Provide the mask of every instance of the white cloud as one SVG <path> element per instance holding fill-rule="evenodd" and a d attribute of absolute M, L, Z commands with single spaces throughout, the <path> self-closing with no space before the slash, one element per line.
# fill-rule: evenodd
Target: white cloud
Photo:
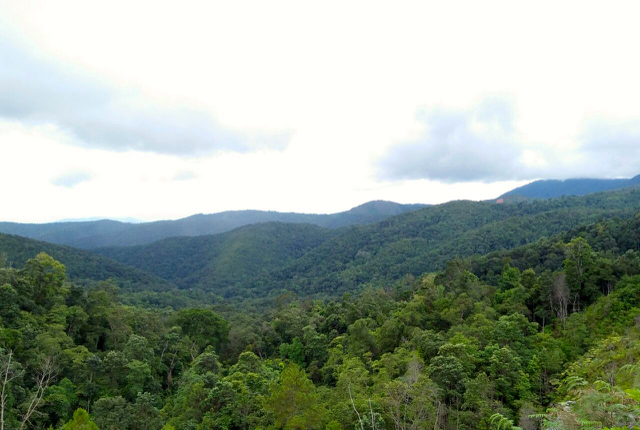
<path fill-rule="evenodd" d="M 442 110 L 433 110 L 420 115 L 420 120 L 426 128 L 417 139 L 391 147 L 380 161 L 380 175 L 382 179 L 394 180 L 401 179 L 427 179 L 451 183 L 476 181 L 493 182 L 500 180 L 527 179 L 531 178 L 518 178 L 521 167 L 519 162 L 518 139 L 514 129 L 514 120 L 513 109 L 509 103 L 498 99 L 486 101 L 470 111 Z"/>
<path fill-rule="evenodd" d="M 380 179 L 388 180 L 426 179 L 450 183 L 478 181 L 487 183 L 510 180 L 519 181 L 541 178 L 554 178 L 563 179 L 575 177 L 610 178 L 635 176 L 640 173 L 640 120 L 611 122 L 598 119 L 585 122 L 582 131 L 570 144 L 560 145 L 530 141 L 515 128 L 518 120 L 515 107 L 507 99 L 489 98 L 467 110 L 433 110 L 420 114 L 418 118 L 423 128 L 417 137 L 389 148 L 379 160 L 378 166 Z"/>
<path fill-rule="evenodd" d="M 288 133 L 281 132 L 274 135 L 246 134 L 223 126 L 205 109 L 174 102 L 170 104 L 147 98 L 138 90 L 114 87 L 96 78 L 77 72 L 72 72 L 36 57 L 17 45 L 6 42 L 0 44 L 0 96 L 0 118 L 14 120 L 33 125 L 49 124 L 54 125 L 71 138 L 70 142 L 87 147 L 95 147 L 119 151 L 133 150 L 193 156 L 207 154 L 217 151 L 245 152 L 265 148 L 280 150 L 285 148 L 289 138 Z"/>
<path fill-rule="evenodd" d="M 453 1 L 449 2 L 291 1 L 184 2 L 179 5 L 154 1 L 68 2 L 40 2 L 36 8 L 24 1 L 0 0 L 0 46 L 21 46 L 0 68 L 0 108 L 5 119 L 0 121 L 0 180 L 13 200 L 26 203 L 1 208 L 0 219 L 43 221 L 96 215 L 147 219 L 172 218 L 200 212 L 250 208 L 313 212 L 339 211 L 373 199 L 434 203 L 460 198 L 491 198 L 533 177 L 632 176 L 637 159 L 635 119 L 640 118 L 640 59 L 635 53 L 640 30 L 636 23 L 640 5 L 631 1 L 600 4 L 580 2 Z M 73 188 L 56 187 L 50 179 L 72 170 L 91 171 L 95 177 Z M 478 106 L 487 94 L 506 94 L 512 105 Z M 380 180 L 378 166 L 386 153 L 386 177 Z M 445 147 L 429 147 L 429 138 L 445 139 Z M 433 123 L 444 124 L 437 135 L 428 130 Z M 426 115 L 416 122 L 415 111 L 421 106 Z M 170 180 L 190 171 L 194 179 Z M 439 165 L 425 173 L 425 165 L 436 160 Z M 6 81 L 12 70 L 14 86 Z M 465 149 L 463 141 L 476 143 Z"/>
<path fill-rule="evenodd" d="M 57 176 L 51 180 L 51 183 L 56 186 L 63 187 L 72 188 L 81 183 L 89 181 L 94 177 L 90 172 L 82 171 L 69 171 Z"/>
<path fill-rule="evenodd" d="M 176 173 L 171 179 L 174 181 L 187 181 L 194 180 L 198 179 L 198 175 L 196 172 L 189 170 L 181 170 L 183 171 L 176 172 Z"/>

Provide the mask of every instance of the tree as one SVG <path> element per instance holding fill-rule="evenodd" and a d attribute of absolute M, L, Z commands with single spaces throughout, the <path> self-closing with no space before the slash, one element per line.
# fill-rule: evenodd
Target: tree
<path fill-rule="evenodd" d="M 283 370 L 278 383 L 271 388 L 269 397 L 266 399 L 265 406 L 268 411 L 274 415 L 276 428 L 288 430 L 299 429 L 320 429 L 324 418 L 324 411 L 320 404 L 314 385 L 307 377 L 304 371 L 295 364 L 290 362 Z"/>
<path fill-rule="evenodd" d="M 153 375 L 151 367 L 147 363 L 137 360 L 133 360 L 127 364 L 127 370 L 128 372 L 126 377 L 128 398 L 132 400 L 141 394 L 148 390 L 152 390 L 157 387 L 157 382 L 153 379 Z"/>
<path fill-rule="evenodd" d="M 580 309 L 580 305 L 581 299 L 588 299 L 593 295 L 594 291 L 586 291 L 586 287 L 587 277 L 593 269 L 593 255 L 591 247 L 584 238 L 579 237 L 571 240 L 566 248 L 566 258 L 564 261 L 564 269 L 567 284 L 571 293 L 571 300 L 573 313 Z"/>
<path fill-rule="evenodd" d="M 462 406 L 464 411 L 463 420 L 468 424 L 469 428 L 485 429 L 489 428 L 490 417 L 500 404 L 495 400 L 495 388 L 493 383 L 484 372 L 480 372 L 475 378 L 467 382 L 464 397 L 464 402 Z"/>
<path fill-rule="evenodd" d="M 26 279 L 31 290 L 30 298 L 34 301 L 35 305 L 41 308 L 49 309 L 56 303 L 60 302 L 66 293 L 63 289 L 63 284 L 66 278 L 66 267 L 45 253 L 40 253 L 33 258 L 27 261 L 24 268 L 21 273 Z"/>
<path fill-rule="evenodd" d="M 510 406 L 514 405 L 513 401 L 526 397 L 529 388 L 526 374 L 522 371 L 520 359 L 509 347 L 503 347 L 494 351 L 489 361 L 489 375 L 496 388 L 496 391 L 504 402 Z"/>
<path fill-rule="evenodd" d="M 130 407 L 132 420 L 131 425 L 131 430 L 156 430 L 162 426 L 162 420 L 160 416 L 160 412 L 154 405 L 156 398 L 149 393 L 139 393 L 134 403 Z"/>
<path fill-rule="evenodd" d="M 327 347 L 328 343 L 326 335 L 318 332 L 314 326 L 308 325 L 303 328 L 303 336 L 305 355 L 309 364 L 314 362 L 319 366 L 323 366 L 328 357 L 328 351 Z"/>
<path fill-rule="evenodd" d="M 192 358 L 195 358 L 206 346 L 211 345 L 218 351 L 227 340 L 229 330 L 228 323 L 213 311 L 205 309 L 185 309 L 177 312 L 172 319 L 192 341 Z"/>
<path fill-rule="evenodd" d="M 73 419 L 66 424 L 61 430 L 99 430 L 98 426 L 90 419 L 89 415 L 85 409 L 79 408 L 74 412 Z"/>
<path fill-rule="evenodd" d="M 355 356 L 361 356 L 376 353 L 376 345 L 374 336 L 369 328 L 374 325 L 374 321 L 368 318 L 366 319 L 363 318 L 356 321 L 348 327 L 348 341 L 347 343 L 350 354 L 351 353 Z"/>
<path fill-rule="evenodd" d="M 519 313 L 513 313 L 513 314 L 500 317 L 493 330 L 493 339 L 500 347 L 507 346 L 509 347 L 521 356 L 525 356 L 529 354 L 528 345 L 530 337 L 538 332 L 538 323 L 532 323 L 523 315 Z"/>
<path fill-rule="evenodd" d="M 403 378 L 386 383 L 382 395 L 381 402 L 387 414 L 391 418 L 395 430 L 415 430 L 434 427 L 436 411 L 434 404 L 437 398 L 437 388 L 422 372 L 422 361 L 414 358 L 409 364 L 407 371 Z"/>
<path fill-rule="evenodd" d="M 10 383 L 23 375 L 23 371 L 19 363 L 15 361 L 13 351 L 6 351 L 0 348 L 0 430 L 5 430 L 5 425 L 9 411 Z"/>
<path fill-rule="evenodd" d="M 509 263 L 506 263 L 503 269 L 501 277 L 498 284 L 501 291 L 505 291 L 516 287 L 521 286 L 521 275 L 520 271 L 516 268 L 509 265 Z"/>
<path fill-rule="evenodd" d="M 465 370 L 463 363 L 455 356 L 444 356 L 438 355 L 432 359 L 428 369 L 428 373 L 430 377 L 442 390 L 444 400 L 450 404 L 455 400 L 459 400 L 464 392 L 465 385 L 468 378 L 468 374 Z"/>
<path fill-rule="evenodd" d="M 68 378 L 64 378 L 57 384 L 49 387 L 43 400 L 43 413 L 47 415 L 52 423 L 56 425 L 60 422 L 66 421 L 72 414 L 73 409 L 77 403 L 77 398 L 74 385 Z"/>
<path fill-rule="evenodd" d="M 66 321 L 67 327 L 67 335 L 72 338 L 75 338 L 79 331 L 87 324 L 89 317 L 82 307 L 78 306 L 72 306 L 67 309 Z"/>
<path fill-rule="evenodd" d="M 280 344 L 279 348 L 282 359 L 287 359 L 292 361 L 300 366 L 304 367 L 306 364 L 304 346 L 297 337 L 293 339 L 292 344 L 284 343 Z"/>
<path fill-rule="evenodd" d="M 57 369 L 53 357 L 44 357 L 41 362 L 35 376 L 35 385 L 33 390 L 27 401 L 27 406 L 23 414 L 19 429 L 20 430 L 24 429 L 30 422 L 32 416 L 41 405 L 42 401 L 47 389 L 57 375 Z"/>
<path fill-rule="evenodd" d="M 568 316 L 568 307 L 570 299 L 570 291 L 567 286 L 565 274 L 561 272 L 554 275 L 552 279 L 551 290 L 551 303 L 557 317 L 562 321 L 563 325 L 565 324 Z"/>
<path fill-rule="evenodd" d="M 405 329 L 404 324 L 396 318 L 392 317 L 385 320 L 383 324 L 376 330 L 376 336 L 379 353 L 392 352 L 399 344 L 402 340 Z"/>
<path fill-rule="evenodd" d="M 92 412 L 96 417 L 95 420 L 102 430 L 126 430 L 130 429 L 131 419 L 130 413 L 131 413 L 129 405 L 125 399 L 119 395 L 115 397 L 105 397 L 101 398 L 95 402 Z"/>
<path fill-rule="evenodd" d="M 4 325 L 13 327 L 20 315 L 20 309 L 18 305 L 19 301 L 18 292 L 9 284 L 0 285 L 0 321 L 4 322 Z"/>

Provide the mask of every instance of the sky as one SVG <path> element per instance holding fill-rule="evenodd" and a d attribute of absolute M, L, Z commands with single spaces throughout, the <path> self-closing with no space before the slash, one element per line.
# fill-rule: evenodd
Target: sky
<path fill-rule="evenodd" d="M 229 2 L 87 1 L 44 2 L 0 0 L 0 182 L 3 196 L 0 221 L 40 222 L 89 217 L 173 219 L 194 214 L 246 209 L 323 213 L 339 212 L 371 200 L 389 200 L 404 203 L 438 203 L 459 199 L 487 200 L 535 179 L 585 177 L 606 178 L 631 177 L 640 173 L 640 58 L 637 54 L 640 8 L 637 2 L 541 1 L 470 2 L 282 1 Z"/>

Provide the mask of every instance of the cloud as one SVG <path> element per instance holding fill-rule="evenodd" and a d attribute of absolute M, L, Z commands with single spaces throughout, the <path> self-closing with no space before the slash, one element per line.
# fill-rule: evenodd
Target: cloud
<path fill-rule="evenodd" d="M 56 64 L 46 62 L 7 42 L 0 43 L 0 118 L 16 120 L 26 124 L 53 124 L 72 137 L 72 143 L 88 147 L 94 147 L 118 151 L 132 150 L 189 156 L 211 153 L 217 151 L 246 152 L 263 149 L 283 150 L 288 143 L 290 134 L 263 135 L 258 133 L 250 135 L 231 130 L 219 124 L 205 109 L 177 104 L 169 106 L 152 102 L 136 91 L 127 91 Z"/>
<path fill-rule="evenodd" d="M 69 172 L 66 172 L 52 179 L 51 183 L 56 186 L 68 188 L 72 188 L 81 183 L 91 180 L 94 176 L 90 172 L 82 171 L 73 171 Z"/>
<path fill-rule="evenodd" d="M 493 99 L 484 102 L 472 110 L 464 111 L 433 109 L 419 114 L 418 119 L 425 125 L 425 130 L 417 139 L 392 147 L 379 164 L 380 176 L 384 179 L 398 180 L 407 179 L 430 179 L 449 183 L 469 181 L 481 181 L 490 182 L 511 179 L 516 176 L 519 153 L 516 142 L 517 138 L 514 129 L 514 120 L 515 116 L 512 105 L 506 100 Z"/>
<path fill-rule="evenodd" d="M 435 109 L 419 113 L 418 120 L 423 124 L 423 131 L 417 138 L 392 146 L 377 163 L 378 178 L 387 181 L 425 179 L 449 183 L 478 181 L 487 183 L 510 180 L 527 180 L 541 178 L 554 178 L 563 179 L 575 177 L 611 178 L 636 176 L 640 171 L 637 161 L 640 157 L 640 121 L 632 120 L 621 122 L 592 119 L 585 122 L 582 133 L 574 138 L 569 145 L 554 145 L 550 142 L 539 143 L 529 142 L 517 132 L 517 112 L 509 100 L 498 98 L 488 99 L 468 110 L 449 110 Z"/>
<path fill-rule="evenodd" d="M 183 170 L 176 173 L 171 179 L 171 180 L 176 181 L 185 181 L 197 179 L 199 177 L 195 172 L 187 170 Z"/>
<path fill-rule="evenodd" d="M 640 120 L 615 120 L 593 119 L 586 124 L 579 139 L 582 144 L 580 149 L 587 174 L 591 171 L 601 175 L 610 171 L 610 176 L 629 177 L 640 174 Z"/>

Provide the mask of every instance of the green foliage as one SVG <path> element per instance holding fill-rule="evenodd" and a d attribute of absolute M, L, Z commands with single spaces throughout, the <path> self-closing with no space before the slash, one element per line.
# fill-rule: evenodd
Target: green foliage
<path fill-rule="evenodd" d="M 262 288 L 285 287 L 300 294 L 333 295 L 356 290 L 364 284 L 385 286 L 407 275 L 418 276 L 426 272 L 442 269 L 448 261 L 458 256 L 463 257 L 517 247 L 583 225 L 614 216 L 631 217 L 640 205 L 640 190 L 629 191 L 597 194 L 584 197 L 569 197 L 547 201 L 524 202 L 516 204 L 500 205 L 484 202 L 452 202 L 407 213 L 372 225 L 348 229 L 314 248 L 288 266 L 255 281 Z"/>
<path fill-rule="evenodd" d="M 144 272 L 89 252 L 67 247 L 4 234 L 0 234 L 0 253 L 6 256 L 10 267 L 23 267 L 30 259 L 34 259 L 30 268 L 24 268 L 34 276 L 41 276 L 41 281 L 48 277 L 52 280 L 54 276 L 53 272 L 47 273 L 42 272 L 38 275 L 38 266 L 43 266 L 41 270 L 53 270 L 53 267 L 43 267 L 52 262 L 39 262 L 33 258 L 42 252 L 64 265 L 67 275 L 76 281 L 87 284 L 110 279 L 117 280 L 118 284 L 130 289 L 168 290 L 172 287 L 171 283 Z"/>
<path fill-rule="evenodd" d="M 191 299 L 216 302 L 223 298 L 238 301 L 264 297 L 278 292 L 293 291 L 302 296 L 336 297 L 345 292 L 360 291 L 364 285 L 384 287 L 404 278 L 442 269 L 451 259 L 516 247 L 612 216 L 629 217 L 640 207 L 640 190 L 629 190 L 578 197 L 500 205 L 487 202 L 454 202 L 407 212 L 371 225 L 356 226 L 333 231 L 306 224 L 266 223 L 247 226 L 214 236 L 175 237 L 140 246 L 97 249 L 103 255 L 154 274 L 182 288 Z M 171 299 L 174 304 L 177 300 L 176 295 L 142 293 L 138 291 L 130 297 L 140 300 L 157 302 Z"/>
<path fill-rule="evenodd" d="M 496 413 L 490 417 L 491 424 L 495 426 L 494 428 L 498 430 L 523 430 L 519 427 L 514 426 L 513 421 L 505 417 L 499 413 Z"/>
<path fill-rule="evenodd" d="M 73 419 L 63 426 L 61 430 L 99 430 L 98 426 L 91 420 L 87 412 L 84 409 L 80 408 L 75 411 L 73 415 Z"/>
<path fill-rule="evenodd" d="M 271 394 L 265 401 L 265 407 L 275 418 L 274 422 L 275 427 L 287 430 L 300 429 L 321 429 L 325 413 L 320 403 L 316 389 L 313 384 L 307 377 L 304 371 L 292 362 L 284 368 L 278 382 L 271 390 Z"/>
<path fill-rule="evenodd" d="M 268 223 L 248 226 L 219 235 L 169 238 L 149 245 L 123 248 L 109 248 L 97 250 L 103 255 L 154 274 L 175 283 L 182 288 L 195 288 L 209 290 L 215 286 L 217 294 L 226 295 L 225 289 L 287 264 L 323 242 L 331 236 L 332 232 L 313 225 L 298 224 Z"/>
<path fill-rule="evenodd" d="M 198 353 L 211 344 L 218 351 L 227 340 L 229 328 L 227 322 L 214 312 L 206 309 L 185 309 L 177 312 L 173 318 L 174 323 L 181 327 L 183 333 L 189 337 L 193 344 L 198 349 Z"/>
<path fill-rule="evenodd" d="M 0 388 L 5 428 L 19 428 L 26 415 L 33 428 L 100 428 L 105 430 L 303 429 L 408 429 L 481 430 L 513 428 L 634 428 L 640 415 L 640 254 L 640 217 L 607 219 L 520 247 L 466 259 L 456 258 L 441 266 L 443 271 L 396 278 L 386 276 L 406 263 L 393 259 L 384 235 L 394 229 L 411 229 L 408 220 L 425 222 L 415 232 L 428 231 L 441 240 L 453 239 L 435 223 L 435 214 L 446 215 L 442 208 L 432 212 L 407 214 L 370 229 L 366 226 L 343 231 L 348 236 L 358 230 L 381 235 L 379 244 L 355 258 L 385 258 L 385 267 L 357 266 L 364 280 L 369 269 L 381 277 L 358 293 L 317 300 L 286 293 L 264 302 L 253 298 L 194 308 L 148 308 L 122 303 L 123 291 L 113 282 L 102 282 L 82 288 L 70 282 L 67 268 L 51 256 L 39 253 L 22 268 L 0 267 Z M 572 199 L 550 202 L 494 207 L 488 204 L 456 203 L 459 218 L 439 221 L 457 231 L 468 231 L 461 220 L 489 230 L 514 217 L 547 216 L 547 222 L 568 209 L 582 211 Z M 632 198 L 626 193 L 591 198 L 604 210 Z M 292 228 L 269 226 L 283 236 L 281 243 L 290 243 Z M 335 266 L 333 273 L 345 273 L 357 267 Z M 267 242 L 261 250 L 267 250 L 277 242 Z M 361 286 L 358 276 L 348 281 Z"/>

